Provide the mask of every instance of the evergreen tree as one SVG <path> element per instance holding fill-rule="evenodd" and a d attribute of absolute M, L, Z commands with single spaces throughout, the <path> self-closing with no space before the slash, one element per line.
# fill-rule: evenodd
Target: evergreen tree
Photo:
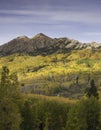
<path fill-rule="evenodd" d="M 18 91 L 17 90 L 18 84 L 16 82 L 17 80 L 12 79 L 14 78 L 10 78 L 13 77 L 9 74 L 9 70 L 5 65 L 2 69 L 0 84 L 0 130 L 18 130 L 20 129 L 21 117 L 19 110 L 19 108 L 18 103 L 16 99 L 20 98 L 19 97 Z M 15 96 L 16 94 L 16 98 L 14 98 Z"/>
<path fill-rule="evenodd" d="M 87 89 L 87 96 L 89 97 L 93 96 L 98 99 L 99 98 L 97 88 L 93 79 L 92 79 L 90 83 L 90 88 Z"/>
<path fill-rule="evenodd" d="M 22 116 L 23 120 L 21 125 L 21 129 L 24 130 L 34 130 L 35 125 L 34 127 L 35 124 L 34 123 L 34 118 L 32 108 L 31 104 L 32 105 L 29 101 L 25 101 L 24 106 L 22 110 Z"/>

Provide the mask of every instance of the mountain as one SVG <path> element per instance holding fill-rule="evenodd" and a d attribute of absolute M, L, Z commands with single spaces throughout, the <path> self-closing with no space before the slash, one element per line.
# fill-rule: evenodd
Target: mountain
<path fill-rule="evenodd" d="M 21 87 L 21 91 L 25 93 L 29 93 L 40 94 L 51 96 L 61 96 L 73 98 L 78 98 L 84 95 L 85 89 L 87 89 L 90 85 L 91 78 L 95 80 L 95 83 L 98 88 L 100 94 L 101 96 L 101 44 L 95 43 L 97 42 L 87 43 L 82 43 L 76 40 L 67 38 L 66 37 L 62 38 L 52 38 L 45 35 L 45 34 L 40 33 L 30 38 L 26 36 L 20 36 L 1 46 L 0 47 L 0 74 L 1 72 L 1 68 L 6 65 L 10 70 L 10 71 L 18 74 L 19 83 Z M 18 54 L 16 55 L 11 55 L 13 54 Z"/>
<path fill-rule="evenodd" d="M 84 48 L 96 50 L 100 50 L 101 46 L 101 44 L 95 43 L 95 42 L 87 44 L 88 43 L 82 43 L 76 40 L 67 38 L 51 38 L 45 35 L 45 34 L 40 33 L 31 38 L 29 38 L 26 36 L 21 36 L 16 38 L 1 46 L 0 47 L 0 56 L 5 56 L 17 53 L 20 54 L 37 55 L 46 55 L 54 53 L 59 53 L 63 52 L 63 53 L 73 50 L 77 50 L 84 49 Z"/>

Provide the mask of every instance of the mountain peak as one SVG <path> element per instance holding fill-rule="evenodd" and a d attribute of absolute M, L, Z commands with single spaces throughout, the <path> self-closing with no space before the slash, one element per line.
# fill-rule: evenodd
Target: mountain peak
<path fill-rule="evenodd" d="M 46 35 L 42 33 L 39 33 L 36 35 L 31 39 L 42 38 L 51 38 Z"/>
<path fill-rule="evenodd" d="M 25 35 L 17 37 L 18 40 L 22 40 L 21 39 L 25 40 L 30 39 L 26 36 Z"/>

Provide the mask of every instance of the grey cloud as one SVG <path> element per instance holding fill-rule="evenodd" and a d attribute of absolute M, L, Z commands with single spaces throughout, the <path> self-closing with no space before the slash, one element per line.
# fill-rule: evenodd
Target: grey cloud
<path fill-rule="evenodd" d="M 6 23 L 11 21 L 12 22 L 20 23 L 35 22 L 48 23 L 46 22 L 52 23 L 50 22 L 55 23 L 59 24 L 57 23 L 70 22 L 75 22 L 87 24 L 97 24 L 97 23 L 101 24 L 101 14 L 99 13 L 96 14 L 95 12 L 89 12 L 85 11 L 85 12 L 80 11 L 82 12 L 76 11 L 57 11 L 41 10 L 37 11 L 37 10 L 32 11 L 34 10 L 0 10 L 0 13 L 3 13 L 7 15 L 7 17 L 0 17 L 0 23 L 3 22 L 3 18 Z M 16 15 L 14 16 L 10 16 L 8 17 L 9 13 L 10 14 Z M 19 21 L 19 16 L 21 16 L 20 19 L 23 19 Z"/>

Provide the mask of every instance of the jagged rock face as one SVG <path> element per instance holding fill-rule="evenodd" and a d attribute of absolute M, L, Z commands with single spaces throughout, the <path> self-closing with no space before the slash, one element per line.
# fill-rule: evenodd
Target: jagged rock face
<path fill-rule="evenodd" d="M 88 49 L 97 49 L 101 48 L 101 44 L 93 43 L 85 44 L 87 43 L 80 43 L 79 41 L 71 39 L 65 38 L 54 38 L 54 39 L 47 36 L 41 33 L 38 34 L 32 38 L 27 38 L 29 37 L 25 36 L 18 37 L 7 43 L 1 46 L 0 47 L 0 56 L 4 56 L 14 54 L 16 53 L 21 54 L 38 55 L 38 54 L 43 55 L 51 54 L 53 53 L 68 52 L 68 51 L 87 48 Z"/>

